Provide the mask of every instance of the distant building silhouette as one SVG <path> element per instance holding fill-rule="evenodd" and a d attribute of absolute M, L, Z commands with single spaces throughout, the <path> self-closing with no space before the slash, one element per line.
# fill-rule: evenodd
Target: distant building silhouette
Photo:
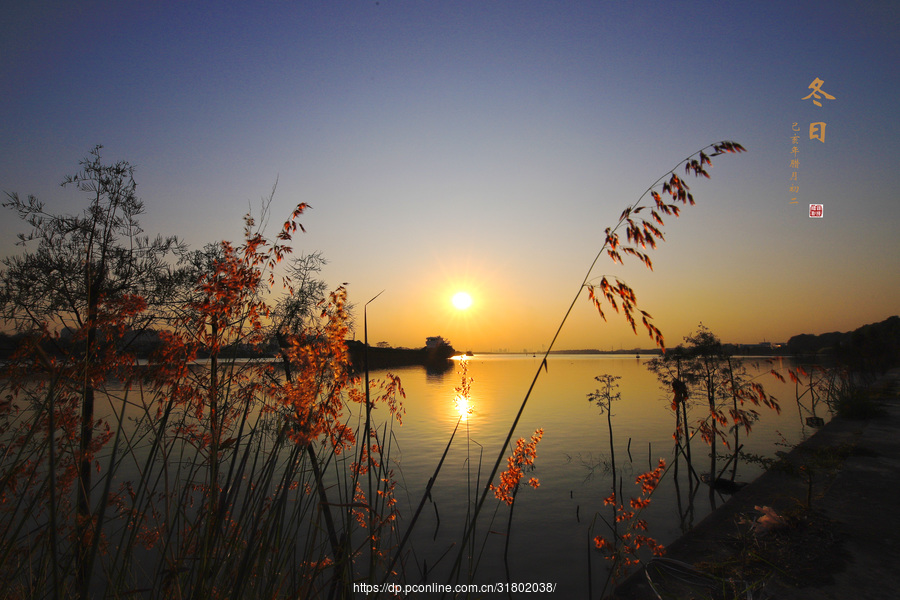
<path fill-rule="evenodd" d="M 426 340 L 425 348 L 430 349 L 435 349 L 439 348 L 443 346 L 451 346 L 450 342 L 446 340 L 441 336 L 428 336 Z"/>

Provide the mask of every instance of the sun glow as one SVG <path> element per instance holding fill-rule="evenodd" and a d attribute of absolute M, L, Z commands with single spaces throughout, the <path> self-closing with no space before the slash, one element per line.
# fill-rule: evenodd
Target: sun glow
<path fill-rule="evenodd" d="M 471 295 L 464 291 L 460 291 L 455 294 L 452 298 L 452 304 L 459 310 L 465 310 L 469 308 L 472 304 L 472 299 Z"/>
<path fill-rule="evenodd" d="M 464 421 L 468 420 L 468 417 L 475 411 L 469 399 L 461 395 L 457 395 L 454 400 L 455 408 L 458 414 L 462 419 Z"/>
<path fill-rule="evenodd" d="M 463 421 L 468 421 L 469 416 L 475 411 L 471 399 L 471 385 L 472 381 L 468 376 L 468 358 L 464 354 L 453 359 L 457 361 L 460 368 L 461 382 L 459 387 L 455 388 L 456 394 L 454 398 L 454 407 L 459 417 Z"/>

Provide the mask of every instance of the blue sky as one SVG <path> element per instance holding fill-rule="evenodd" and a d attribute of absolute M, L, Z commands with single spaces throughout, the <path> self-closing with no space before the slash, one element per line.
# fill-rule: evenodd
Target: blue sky
<path fill-rule="evenodd" d="M 666 225 L 667 240 L 654 255 L 655 272 L 601 261 L 597 274 L 617 274 L 630 283 L 672 345 L 702 321 L 725 339 L 739 342 L 782 341 L 794 334 L 850 329 L 900 313 L 897 226 L 900 210 L 892 184 L 900 151 L 897 120 L 900 9 L 894 3 L 782 2 L 380 2 L 154 2 L 34 2 L 11 8 L 0 27 L 2 105 L 0 190 L 36 195 L 61 213 L 79 211 L 85 200 L 56 185 L 97 142 L 109 160 L 125 159 L 136 165 L 146 231 L 180 235 L 193 246 L 241 236 L 241 217 L 278 183 L 271 222 L 278 224 L 298 201 L 312 204 L 297 251 L 321 251 L 330 262 L 324 275 L 333 286 L 345 282 L 358 305 L 385 289 L 369 310 L 370 339 L 418 347 L 427 335 L 443 335 L 464 349 L 540 349 L 550 338 L 603 239 L 603 230 L 658 177 L 707 143 L 732 138 L 749 152 L 716 160 L 710 181 L 689 182 L 699 203 Z M 604 325 L 583 298 L 560 342 L 563 347 L 649 346 L 614 318 Z M 10 212 L 0 223 L 4 253 L 15 252 L 14 233 L 23 229 Z M 817 107 L 802 99 L 815 77 L 835 99 Z M 473 307 L 461 314 L 448 303 L 453 292 L 465 288 L 475 297 Z M 798 169 L 789 168 L 792 123 L 802 126 Z M 827 122 L 825 142 L 807 139 L 809 122 Z M 798 204 L 790 204 L 789 176 L 798 172 Z M 823 203 L 823 219 L 808 218 L 808 204 Z"/>

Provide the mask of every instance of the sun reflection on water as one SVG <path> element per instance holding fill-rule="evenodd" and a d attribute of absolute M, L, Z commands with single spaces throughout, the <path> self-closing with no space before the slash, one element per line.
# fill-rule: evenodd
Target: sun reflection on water
<path fill-rule="evenodd" d="M 470 398 L 467 398 L 461 395 L 457 395 L 454 400 L 455 409 L 460 417 L 465 421 L 468 420 L 468 416 L 475 411 Z"/>
<path fill-rule="evenodd" d="M 460 368 L 459 373 L 461 377 L 461 382 L 459 386 L 455 388 L 454 407 L 457 414 L 461 420 L 468 421 L 469 416 L 474 412 L 474 407 L 471 396 L 471 385 L 472 379 L 468 377 L 468 361 L 466 355 L 461 355 L 453 358 L 458 362 Z"/>

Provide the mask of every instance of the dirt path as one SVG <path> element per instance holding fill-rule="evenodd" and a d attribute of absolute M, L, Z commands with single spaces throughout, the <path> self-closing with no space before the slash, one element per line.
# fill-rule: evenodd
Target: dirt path
<path fill-rule="evenodd" d="M 900 369 L 895 369 L 879 381 L 879 399 L 885 415 L 864 421 L 835 419 L 788 455 L 787 460 L 797 468 L 812 469 L 814 487 L 811 511 L 805 508 L 808 489 L 805 469 L 799 477 L 774 468 L 733 496 L 727 503 L 670 546 L 666 557 L 687 563 L 722 580 L 729 577 L 743 580 L 752 591 L 752 596 L 743 595 L 739 598 L 770 599 L 802 599 L 900 598 L 900 464 Z M 616 589 L 615 598 L 639 600 L 657 598 L 641 570 Z M 761 515 L 756 506 L 770 506 L 782 520 L 774 529 L 763 534 L 750 531 L 751 521 Z M 730 597 L 727 593 L 692 592 L 683 585 L 672 597 L 683 598 Z"/>

